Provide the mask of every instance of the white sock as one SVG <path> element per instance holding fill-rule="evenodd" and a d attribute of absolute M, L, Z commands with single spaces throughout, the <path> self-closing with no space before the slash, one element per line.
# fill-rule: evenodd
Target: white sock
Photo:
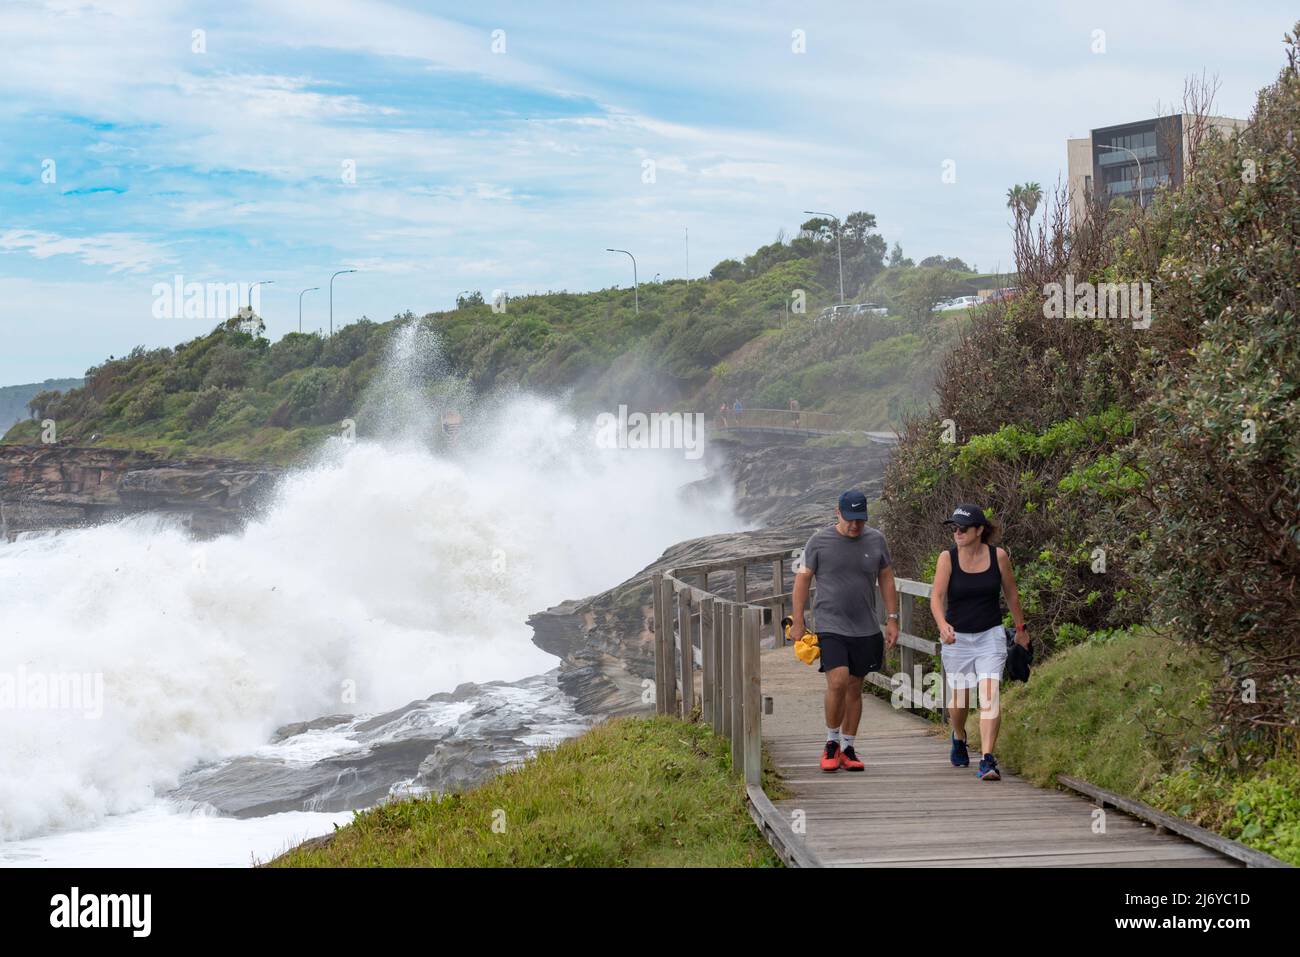
<path fill-rule="evenodd" d="M 840 743 L 841 735 L 839 728 L 827 728 L 827 743 L 833 742 L 838 745 Z"/>
<path fill-rule="evenodd" d="M 842 747 L 845 749 L 852 747 L 855 739 L 855 735 L 850 735 L 844 734 L 841 736 L 842 740 Z"/>

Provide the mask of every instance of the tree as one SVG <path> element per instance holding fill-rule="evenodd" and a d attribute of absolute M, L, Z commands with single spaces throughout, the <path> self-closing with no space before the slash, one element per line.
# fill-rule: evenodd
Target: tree
<path fill-rule="evenodd" d="M 56 390 L 44 390 L 37 393 L 28 401 L 27 406 L 32 418 L 38 420 L 45 420 L 48 410 L 56 404 L 61 396 L 61 392 Z"/>
<path fill-rule="evenodd" d="M 910 267 L 914 265 L 912 260 L 904 257 L 903 252 L 899 243 L 895 242 L 889 254 L 888 267 L 891 268 Z"/>
<path fill-rule="evenodd" d="M 928 257 L 920 262 L 919 267 L 924 268 L 931 267 L 966 272 L 973 271 L 958 257 L 945 258 L 941 255 Z"/>
<path fill-rule="evenodd" d="M 1017 184 L 1008 190 L 1007 195 L 1007 207 L 1012 210 L 1017 230 L 1019 230 L 1022 218 L 1024 214 L 1024 187 Z"/>
<path fill-rule="evenodd" d="M 714 266 L 710 273 L 710 278 L 716 280 L 723 280 L 727 279 L 738 280 L 743 279 L 744 268 L 740 262 L 734 259 L 726 259 Z"/>
<path fill-rule="evenodd" d="M 1014 185 L 1007 193 L 1007 207 L 1012 209 L 1018 231 L 1022 223 L 1032 218 L 1043 196 L 1042 187 L 1036 182 Z"/>
<path fill-rule="evenodd" d="M 1027 218 L 1031 220 L 1043 196 L 1043 192 L 1041 186 L 1036 182 L 1031 182 L 1023 186 L 1022 201 L 1025 208 Z"/>

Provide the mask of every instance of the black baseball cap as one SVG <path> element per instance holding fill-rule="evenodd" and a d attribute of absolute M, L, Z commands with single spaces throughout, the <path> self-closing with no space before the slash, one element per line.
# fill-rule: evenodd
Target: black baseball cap
<path fill-rule="evenodd" d="M 860 492 L 851 490 L 843 493 L 840 497 L 838 505 L 840 515 L 845 521 L 867 520 L 868 516 L 867 509 L 867 501 L 865 495 Z"/>
<path fill-rule="evenodd" d="M 987 526 L 989 523 L 980 507 L 969 503 L 964 503 L 956 506 L 950 518 L 943 521 L 943 525 L 953 525 L 963 528 L 975 526 Z"/>

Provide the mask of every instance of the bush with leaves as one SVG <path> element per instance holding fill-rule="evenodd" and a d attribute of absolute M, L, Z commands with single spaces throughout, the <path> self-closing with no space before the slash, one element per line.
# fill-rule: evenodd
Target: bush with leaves
<path fill-rule="evenodd" d="M 225 395 L 225 390 L 215 386 L 209 386 L 198 393 L 186 408 L 185 415 L 186 424 L 189 429 L 194 430 L 204 427 L 212 418 Z"/>
<path fill-rule="evenodd" d="M 1152 365 L 1143 387 L 1150 398 L 1142 414 L 1141 467 L 1148 473 L 1155 516 L 1143 562 L 1149 576 L 1161 583 L 1152 605 L 1153 620 L 1226 656 L 1230 669 L 1217 701 L 1222 709 L 1238 719 L 1265 726 L 1300 727 L 1300 141 L 1300 87 L 1295 36 L 1291 36 L 1288 63 L 1276 83 L 1261 92 L 1250 127 L 1234 140 L 1211 142 L 1180 199 L 1191 227 L 1176 234 L 1161 266 L 1161 315 L 1168 317 L 1166 336 L 1191 345 Z"/>

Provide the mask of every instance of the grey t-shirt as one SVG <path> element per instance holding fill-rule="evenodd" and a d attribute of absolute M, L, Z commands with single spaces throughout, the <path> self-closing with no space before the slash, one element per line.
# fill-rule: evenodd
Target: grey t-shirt
<path fill-rule="evenodd" d="M 853 636 L 875 635 L 881 631 L 875 605 L 875 587 L 880 569 L 892 564 L 884 535 L 867 525 L 859 537 L 853 538 L 840 534 L 834 524 L 813 534 L 804 548 L 803 563 L 814 574 L 816 585 L 813 610 L 816 632 Z"/>

